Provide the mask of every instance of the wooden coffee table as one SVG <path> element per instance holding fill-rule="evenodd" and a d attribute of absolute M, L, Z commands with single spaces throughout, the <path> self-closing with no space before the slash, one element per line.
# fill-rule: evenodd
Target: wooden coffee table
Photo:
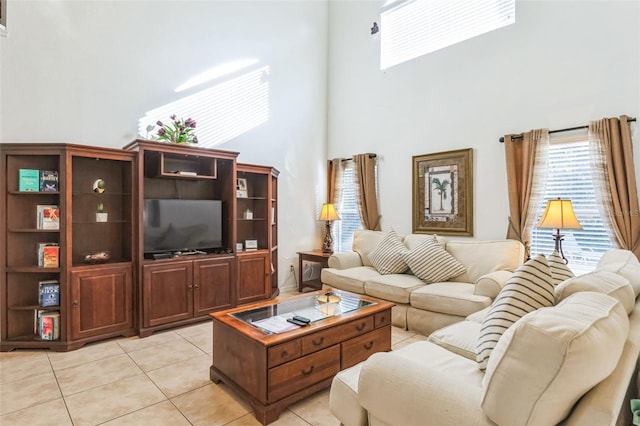
<path fill-rule="evenodd" d="M 210 369 L 210 379 L 216 383 L 223 382 L 245 399 L 254 409 L 256 419 L 265 425 L 278 419 L 281 412 L 289 405 L 330 386 L 333 376 L 340 371 L 368 358 L 372 353 L 391 350 L 391 310 L 393 303 L 366 296 L 340 291 L 326 289 L 276 301 L 263 302 L 210 314 L 213 319 L 213 363 Z M 291 330 L 279 332 L 272 331 L 290 325 L 283 318 L 290 318 L 294 313 L 314 320 L 308 326 L 300 327 L 293 326 Z M 328 292 L 340 297 L 339 303 L 322 303 L 317 299 Z"/>

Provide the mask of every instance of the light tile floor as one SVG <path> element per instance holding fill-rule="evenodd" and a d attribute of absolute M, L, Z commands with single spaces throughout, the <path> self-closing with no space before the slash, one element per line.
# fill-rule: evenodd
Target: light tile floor
<path fill-rule="evenodd" d="M 43 350 L 21 350 L 0 354 L 0 422 L 1 426 L 18 425 L 172 425 L 224 425 L 243 426 L 258 425 L 250 406 L 239 398 L 223 383 L 216 385 L 209 380 L 212 346 L 212 329 L 210 321 L 199 324 L 157 333 L 145 338 L 120 338 L 88 345 L 75 351 L 60 353 Z M 273 425 L 338 425 L 339 421 L 332 415 L 328 407 L 329 390 L 327 389 L 289 407 Z M 426 337 L 394 327 L 392 331 L 392 347 L 396 349 Z"/>

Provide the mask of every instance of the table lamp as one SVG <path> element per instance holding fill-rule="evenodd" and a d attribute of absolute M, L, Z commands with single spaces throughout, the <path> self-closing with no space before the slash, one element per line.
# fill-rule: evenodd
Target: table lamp
<path fill-rule="evenodd" d="M 560 234 L 560 229 L 582 229 L 582 228 L 578 221 L 574 212 L 571 200 L 556 198 L 558 199 L 549 200 L 541 219 L 537 224 L 537 228 L 545 228 L 556 229 L 556 234 L 553 236 L 555 241 L 555 250 L 559 252 L 566 264 L 568 262 L 562 250 L 562 237 L 565 236 Z"/>
<path fill-rule="evenodd" d="M 336 210 L 334 205 L 330 203 L 323 203 L 320 214 L 318 220 L 326 221 L 325 233 L 323 243 L 323 253 L 333 253 L 333 238 L 331 234 L 331 222 L 337 220 L 341 220 L 341 219 Z"/>

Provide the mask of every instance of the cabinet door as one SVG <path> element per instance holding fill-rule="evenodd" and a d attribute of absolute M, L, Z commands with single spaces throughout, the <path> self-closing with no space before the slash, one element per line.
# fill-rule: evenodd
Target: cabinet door
<path fill-rule="evenodd" d="M 239 254 L 237 258 L 238 266 L 237 272 L 238 276 L 236 292 L 237 298 L 237 304 L 242 304 L 266 299 L 270 297 L 270 291 L 271 287 L 270 278 L 269 253 L 265 251 L 252 254 Z"/>
<path fill-rule="evenodd" d="M 232 258 L 227 259 L 218 259 L 198 260 L 193 263 L 194 313 L 194 317 L 206 315 L 213 311 L 231 307 L 232 305 L 231 286 L 233 274 L 232 273 Z"/>
<path fill-rule="evenodd" d="M 192 318 L 193 306 L 192 261 L 162 263 L 157 265 L 144 265 L 143 270 L 143 322 L 145 327 L 151 327 L 159 325 Z"/>
<path fill-rule="evenodd" d="M 72 339 L 80 339 L 93 336 L 129 330 L 133 328 L 132 301 L 132 266 L 114 266 L 75 270 L 71 272 L 71 293 L 72 297 L 71 310 L 71 331 Z"/>

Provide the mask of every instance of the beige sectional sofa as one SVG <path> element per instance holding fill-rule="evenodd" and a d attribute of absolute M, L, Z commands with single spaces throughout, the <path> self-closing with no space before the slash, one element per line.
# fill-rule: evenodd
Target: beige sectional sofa
<path fill-rule="evenodd" d="M 604 254 L 594 272 L 565 280 L 553 287 L 554 306 L 537 309 L 523 316 L 508 327 L 496 343 L 485 371 L 481 371 L 476 360 L 476 346 L 487 309 L 473 314 L 465 320 L 436 331 L 425 341 L 416 342 L 391 352 L 375 354 L 362 363 L 341 372 L 334 378 L 330 395 L 330 408 L 344 426 L 367 425 L 521 425 L 631 425 L 630 399 L 639 397 L 638 359 L 640 352 L 640 262 L 630 251 L 612 250 Z"/>
<path fill-rule="evenodd" d="M 334 253 L 328 261 L 329 267 L 321 270 L 321 279 L 324 286 L 372 296 L 397 303 L 392 312 L 392 321 L 393 325 L 428 335 L 435 330 L 463 320 L 469 315 L 489 306 L 513 271 L 524 261 L 524 246 L 516 240 L 482 241 L 465 240 L 461 241 L 451 240 L 438 236 L 436 241 L 466 268 L 466 272 L 443 282 L 435 282 L 428 285 L 409 271 L 398 274 L 380 274 L 374 267 L 369 257 L 387 234 L 379 231 L 360 230 L 355 232 L 352 252 Z M 401 239 L 407 250 L 415 249 L 432 235 L 410 234 Z"/>

